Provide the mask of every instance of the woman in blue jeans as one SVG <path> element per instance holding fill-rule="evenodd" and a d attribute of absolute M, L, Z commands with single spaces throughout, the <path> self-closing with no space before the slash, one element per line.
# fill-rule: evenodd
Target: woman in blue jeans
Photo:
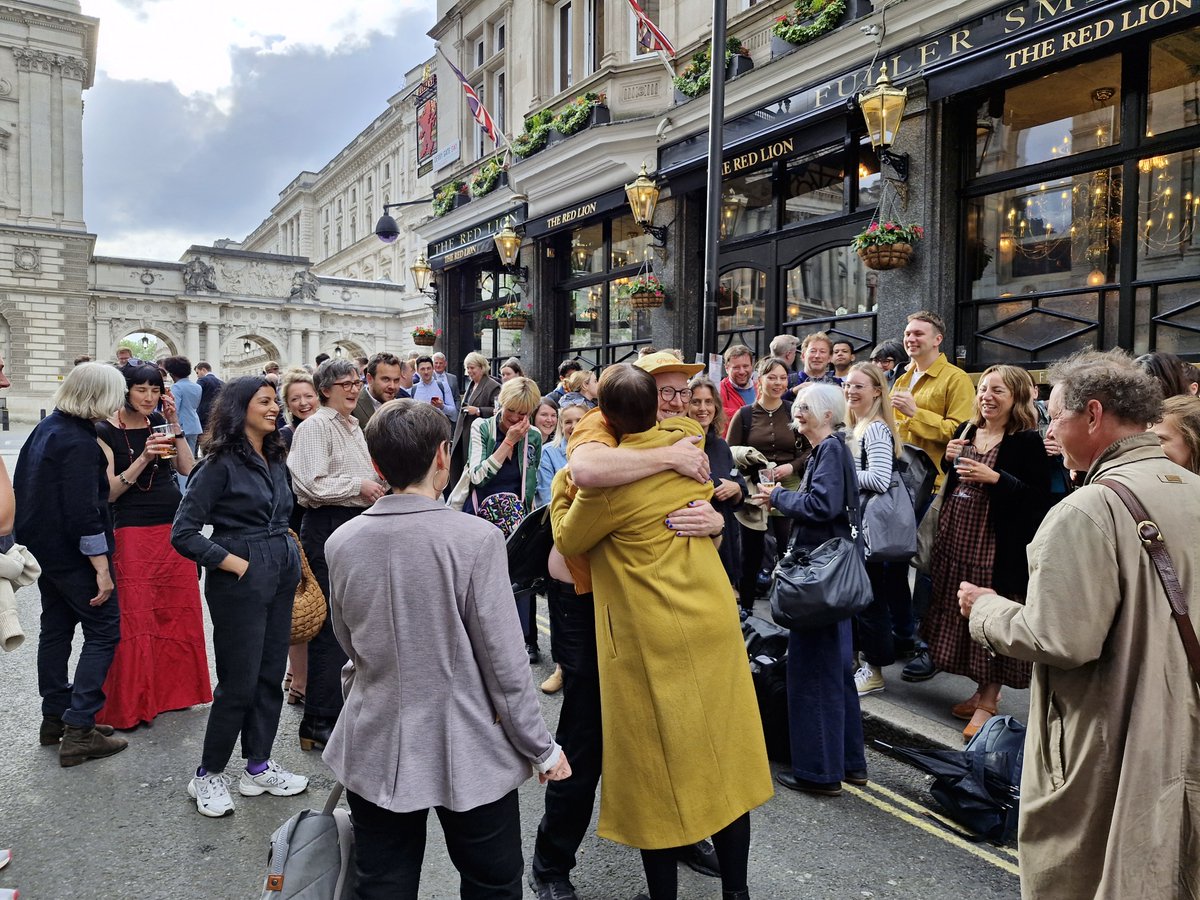
<path fill-rule="evenodd" d="M 867 776 L 860 707 L 853 675 L 851 623 L 848 619 L 824 627 L 790 631 L 787 662 L 787 684 L 792 771 L 777 772 L 776 781 L 791 789 L 819 795 L 840 796 L 842 782 L 861 785 L 867 783 Z M 857 491 L 853 461 L 839 429 L 846 421 L 846 404 L 841 390 L 833 385 L 814 383 L 801 386 L 792 408 L 795 429 L 810 441 L 814 449 L 798 491 L 778 487 L 759 497 L 794 521 L 792 546 L 811 549 L 835 537 L 852 537 L 848 506 L 849 491 Z"/>

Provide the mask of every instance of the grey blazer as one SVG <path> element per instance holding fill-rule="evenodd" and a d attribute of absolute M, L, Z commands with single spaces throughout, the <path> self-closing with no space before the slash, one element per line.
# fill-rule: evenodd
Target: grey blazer
<path fill-rule="evenodd" d="M 350 658 L 342 673 L 345 704 L 323 757 L 345 787 L 383 809 L 404 812 L 440 806 L 462 812 L 501 798 L 529 778 L 535 768 L 545 772 L 557 764 L 560 752 L 541 716 L 511 588 L 502 532 L 490 523 L 417 495 L 386 495 L 358 517 L 337 529 L 326 543 L 333 631 Z"/>
<path fill-rule="evenodd" d="M 501 387 L 500 382 L 485 374 L 477 387 L 468 378 L 466 390 L 458 400 L 459 414 L 453 430 L 452 443 L 452 454 L 457 453 L 458 447 L 468 442 L 472 423 L 479 418 L 489 418 L 495 413 L 495 405 Z M 480 416 L 468 415 L 462 410 L 463 405 L 480 407 Z M 462 457 L 465 461 L 465 449 Z"/>

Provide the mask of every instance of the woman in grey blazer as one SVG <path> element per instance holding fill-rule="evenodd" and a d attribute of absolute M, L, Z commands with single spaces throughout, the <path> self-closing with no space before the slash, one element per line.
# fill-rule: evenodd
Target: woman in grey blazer
<path fill-rule="evenodd" d="M 487 374 L 489 364 L 487 358 L 477 352 L 471 352 L 464 359 L 464 368 L 466 387 L 460 400 L 459 415 L 454 427 L 451 443 L 451 464 L 449 490 L 456 485 L 465 467 L 472 423 L 478 418 L 489 418 L 494 415 L 497 396 L 501 387 L 500 383 Z"/>
<path fill-rule="evenodd" d="M 365 431 L 372 460 L 393 489 L 362 515 L 338 528 L 327 541 L 333 631 L 350 659 L 343 673 L 344 707 L 323 756 L 347 791 L 356 834 L 357 900 L 417 898 L 428 810 L 434 808 L 441 822 L 450 856 L 460 873 L 462 898 L 520 898 L 522 867 L 517 789 L 536 769 L 542 782 L 569 777 L 569 764 L 543 722 L 529 670 L 509 580 L 503 534 L 487 521 L 449 509 L 439 500 L 450 474 L 449 421 L 429 404 L 396 399 L 380 407 Z"/>

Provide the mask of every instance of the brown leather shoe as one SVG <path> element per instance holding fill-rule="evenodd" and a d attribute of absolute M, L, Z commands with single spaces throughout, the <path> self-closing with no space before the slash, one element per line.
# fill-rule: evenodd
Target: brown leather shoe
<path fill-rule="evenodd" d="M 63 768 L 76 766 L 87 760 L 107 757 L 127 748 L 128 742 L 122 738 L 102 734 L 96 727 L 80 728 L 66 724 L 59 752 L 60 764 Z"/>
<path fill-rule="evenodd" d="M 43 746 L 57 745 L 63 738 L 65 724 L 60 717 L 50 716 L 44 716 L 39 732 L 39 743 Z M 113 727 L 108 725 L 96 724 L 95 728 L 101 735 L 110 736 L 114 733 Z"/>

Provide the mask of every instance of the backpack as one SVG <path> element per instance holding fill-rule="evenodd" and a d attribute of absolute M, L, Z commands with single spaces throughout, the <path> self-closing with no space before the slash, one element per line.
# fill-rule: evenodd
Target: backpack
<path fill-rule="evenodd" d="M 985 723 L 962 751 L 940 750 L 922 750 L 894 747 L 875 740 L 875 745 L 935 776 L 929 791 L 949 818 L 969 832 L 968 837 L 1001 842 L 1011 840 L 1016 834 L 1018 818 L 1024 743 L 1026 727 L 1013 717 L 996 715 Z"/>
<path fill-rule="evenodd" d="M 273 833 L 268 859 L 268 872 L 260 900 L 348 900 L 353 896 L 356 880 L 354 853 L 354 837 L 350 813 L 336 806 L 344 790 L 341 784 L 336 783 L 322 811 L 305 810 L 291 817 Z"/>
<path fill-rule="evenodd" d="M 902 445 L 900 457 L 895 461 L 895 468 L 900 474 L 901 480 L 907 489 L 915 511 L 924 507 L 931 496 L 939 471 L 936 465 L 925 451 L 912 444 L 906 443 Z"/>

